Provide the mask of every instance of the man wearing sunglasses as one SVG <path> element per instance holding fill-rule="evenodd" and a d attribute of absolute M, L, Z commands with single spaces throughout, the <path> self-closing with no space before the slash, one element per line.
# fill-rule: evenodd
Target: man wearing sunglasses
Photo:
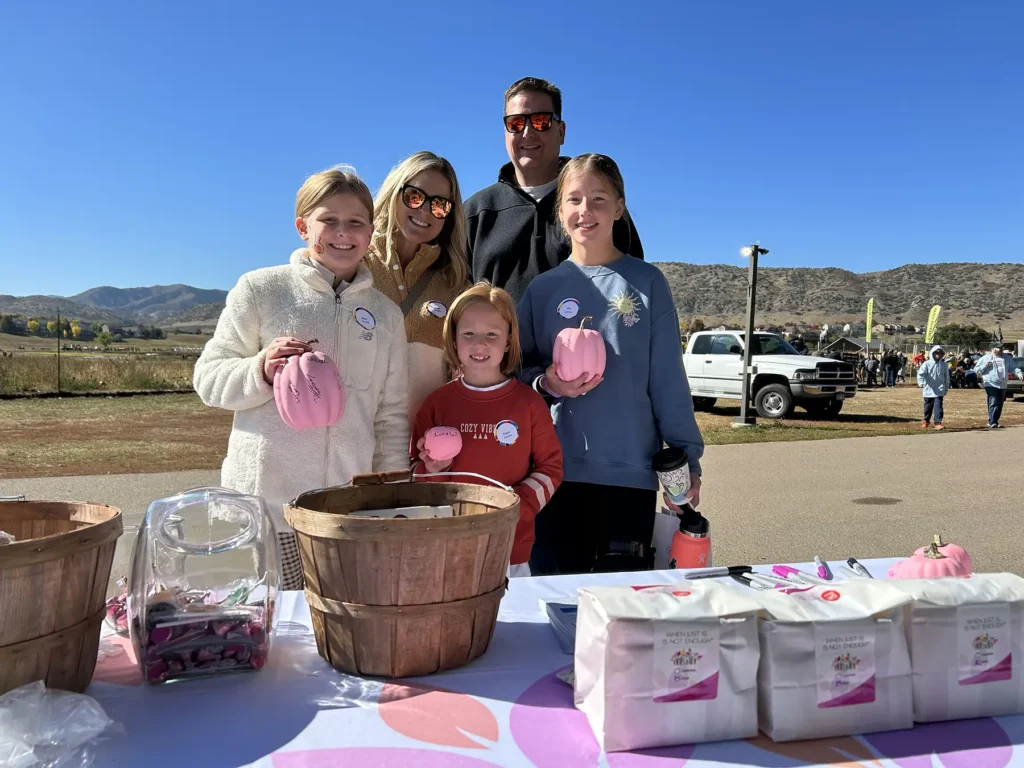
<path fill-rule="evenodd" d="M 571 245 L 557 223 L 556 187 L 559 170 L 570 158 L 560 156 L 560 147 L 564 143 L 566 126 L 561 118 L 562 102 L 560 90 L 553 84 L 539 78 L 523 78 L 512 85 L 505 93 L 504 127 L 506 148 L 510 161 L 500 171 L 498 181 L 472 196 L 465 204 L 468 227 L 468 255 L 474 281 L 485 279 L 509 292 L 518 304 L 531 279 L 568 259 Z M 616 248 L 642 260 L 643 252 L 639 237 L 627 211 L 614 225 L 613 236 Z"/>

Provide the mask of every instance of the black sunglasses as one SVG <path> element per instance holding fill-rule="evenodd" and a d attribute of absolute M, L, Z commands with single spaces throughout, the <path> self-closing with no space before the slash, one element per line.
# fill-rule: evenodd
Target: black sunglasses
<path fill-rule="evenodd" d="M 401 189 L 401 195 L 403 202 L 409 209 L 419 210 L 425 203 L 429 203 L 429 210 L 434 218 L 443 219 L 448 216 L 452 208 L 452 203 L 449 199 L 439 196 L 429 196 L 422 190 L 414 186 L 406 184 Z"/>
<path fill-rule="evenodd" d="M 504 124 L 507 132 L 515 134 L 520 133 L 524 131 L 528 122 L 534 130 L 542 132 L 550 129 L 555 121 L 560 121 L 560 114 L 550 111 L 525 114 L 520 114 L 506 115 L 504 118 Z"/>

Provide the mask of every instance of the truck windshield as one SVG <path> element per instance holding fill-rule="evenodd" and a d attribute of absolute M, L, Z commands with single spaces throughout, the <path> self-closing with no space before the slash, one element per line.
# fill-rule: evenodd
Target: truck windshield
<path fill-rule="evenodd" d="M 786 341 L 782 337 L 772 334 L 754 334 L 755 345 L 752 351 L 753 355 L 799 355 L 800 353 Z M 744 332 L 737 335 L 739 335 L 742 340 L 745 336 Z"/>

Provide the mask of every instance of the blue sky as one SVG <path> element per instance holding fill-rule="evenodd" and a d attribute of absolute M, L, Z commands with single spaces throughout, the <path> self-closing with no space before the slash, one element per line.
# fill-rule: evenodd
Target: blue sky
<path fill-rule="evenodd" d="M 492 182 L 506 157 L 500 120 L 504 87 L 527 74 L 553 79 L 564 91 L 568 154 L 599 150 L 615 157 L 624 172 L 628 202 L 651 260 L 741 264 L 737 248 L 755 238 L 772 250 L 764 265 L 837 266 L 862 272 L 931 261 L 1019 261 L 1024 204 L 1024 60 L 1019 41 L 1024 5 L 1013 0 L 972 3 L 945 1 L 778 2 L 562 3 L 417 2 L 288 4 L 274 2 L 86 3 L 52 2 L 0 4 L 0 294 L 71 294 L 104 283 L 123 287 L 183 282 L 206 288 L 229 288 L 246 270 L 283 262 L 298 242 L 292 226 L 293 196 L 306 174 L 340 162 L 352 163 L 375 191 L 390 167 L 412 151 L 428 148 L 451 159 L 466 196 Z"/>

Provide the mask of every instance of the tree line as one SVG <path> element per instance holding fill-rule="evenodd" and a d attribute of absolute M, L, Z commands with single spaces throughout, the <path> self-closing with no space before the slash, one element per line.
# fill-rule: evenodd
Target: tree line
<path fill-rule="evenodd" d="M 20 315 L 0 314 L 0 333 L 16 335 L 74 339 L 86 341 L 94 339 L 105 346 L 111 343 L 120 343 L 126 336 L 136 338 L 157 340 L 166 338 L 166 331 L 154 325 L 150 326 L 140 325 L 128 328 L 104 330 L 105 323 L 97 321 L 89 323 L 77 319 L 61 318 L 59 328 L 56 319 L 36 318 L 26 318 Z"/>
<path fill-rule="evenodd" d="M 952 323 L 936 328 L 935 343 L 940 345 L 982 350 L 997 340 L 1001 340 L 999 332 L 993 332 L 974 323 L 967 324 Z M 706 329 L 706 324 L 700 317 L 681 317 L 679 323 L 681 333 L 684 337 Z M 822 343 L 828 343 L 844 335 L 857 336 L 864 336 L 864 325 L 855 326 L 850 334 L 843 334 L 841 325 L 829 327 L 828 332 L 822 338 Z M 794 331 L 812 335 L 815 340 L 821 332 L 818 327 L 808 328 L 799 332 L 794 325 Z M 783 333 L 786 329 L 775 326 L 770 326 L 763 329 L 769 332 Z M 910 337 L 914 334 L 904 334 Z"/>

